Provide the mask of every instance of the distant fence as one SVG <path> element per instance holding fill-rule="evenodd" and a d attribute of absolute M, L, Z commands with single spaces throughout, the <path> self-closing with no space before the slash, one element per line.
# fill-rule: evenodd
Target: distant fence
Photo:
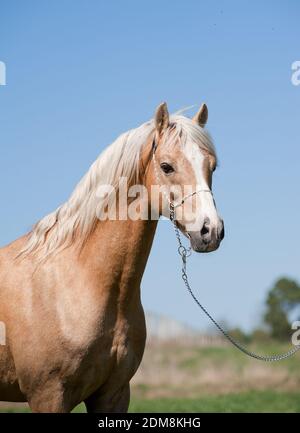
<path fill-rule="evenodd" d="M 168 337 L 160 338 L 156 336 L 149 336 L 147 342 L 149 344 L 156 344 L 171 345 L 178 344 L 182 346 L 186 346 L 195 345 L 199 347 L 221 347 L 227 345 L 227 343 L 223 336 L 213 335 L 198 334 L 200 335 L 191 336 L 191 335 L 175 337 Z"/>

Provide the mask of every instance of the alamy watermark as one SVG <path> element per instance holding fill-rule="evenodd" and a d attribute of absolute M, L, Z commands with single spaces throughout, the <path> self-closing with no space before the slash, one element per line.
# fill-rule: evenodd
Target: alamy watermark
<path fill-rule="evenodd" d="M 300 84 L 300 60 L 298 61 L 293 62 L 291 68 L 293 72 L 291 79 L 292 84 L 295 86 L 299 86 Z"/>
<path fill-rule="evenodd" d="M 292 344 L 296 346 L 300 345 L 300 321 L 295 321 L 294 323 L 293 321 L 291 328 L 295 331 L 292 335 Z"/>
<path fill-rule="evenodd" d="M 199 185 L 151 185 L 149 189 L 144 185 L 140 184 L 130 185 L 130 181 L 125 177 L 120 177 L 118 181 L 117 185 L 105 184 L 100 185 L 97 190 L 96 195 L 98 203 L 96 207 L 96 216 L 100 221 L 111 220 L 130 220 L 134 221 L 141 220 L 158 220 L 160 215 L 169 217 L 171 207 L 176 210 L 176 221 L 185 221 L 186 229 L 192 231 L 198 229 L 201 218 L 202 202 L 205 193 L 205 205 L 209 204 L 214 207 L 214 204 L 211 191 L 201 189 Z M 199 192 L 203 193 L 201 196 Z"/>
<path fill-rule="evenodd" d="M 6 64 L 2 61 L 0 61 L 0 85 L 6 85 Z"/>
<path fill-rule="evenodd" d="M 0 321 L 0 346 L 2 346 L 6 345 L 6 327 L 4 322 Z"/>

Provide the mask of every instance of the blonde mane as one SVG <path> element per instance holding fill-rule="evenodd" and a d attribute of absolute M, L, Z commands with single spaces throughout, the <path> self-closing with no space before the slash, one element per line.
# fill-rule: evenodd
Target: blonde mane
<path fill-rule="evenodd" d="M 111 185 L 117 190 L 120 177 L 126 177 L 131 184 L 138 181 L 140 165 L 139 163 L 142 150 L 155 130 L 154 119 L 122 134 L 108 147 L 103 151 L 78 184 L 67 202 L 66 202 L 53 212 L 46 216 L 37 223 L 29 234 L 28 242 L 20 254 L 25 255 L 33 253 L 39 253 L 42 259 L 53 253 L 70 246 L 74 242 L 76 237 L 80 238 L 82 243 L 86 240 L 93 230 L 97 220 L 96 212 L 99 208 L 99 197 L 97 197 L 97 190 L 100 185 Z M 175 114 L 170 117 L 170 126 L 165 133 L 164 142 L 170 142 L 179 139 L 183 146 L 192 141 L 197 143 L 202 150 L 215 155 L 214 145 L 208 133 L 189 119 L 179 114 Z"/>

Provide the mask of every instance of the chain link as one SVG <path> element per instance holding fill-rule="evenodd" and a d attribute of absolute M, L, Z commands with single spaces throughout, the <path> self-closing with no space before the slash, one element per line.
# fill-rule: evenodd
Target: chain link
<path fill-rule="evenodd" d="M 180 233 L 176 223 L 175 212 L 174 208 L 172 204 L 170 204 L 170 219 L 173 225 L 175 233 L 178 243 L 178 253 L 181 257 L 182 261 L 182 265 L 181 276 L 184 283 L 188 291 L 196 303 L 204 313 L 224 336 L 228 340 L 238 349 L 245 354 L 255 359 L 266 362 L 275 362 L 283 360 L 288 358 L 292 356 L 300 350 L 300 345 L 295 346 L 291 349 L 285 353 L 277 355 L 264 356 L 264 355 L 257 354 L 249 350 L 231 336 L 212 316 L 200 302 L 197 298 L 192 289 L 189 282 L 187 271 L 187 259 L 191 254 L 191 247 L 187 248 L 182 244 Z"/>
<path fill-rule="evenodd" d="M 186 248 L 182 242 L 180 232 L 176 223 L 175 207 L 174 205 L 164 191 L 164 194 L 169 204 L 170 219 L 174 228 L 175 234 L 178 244 L 178 253 L 181 257 L 182 261 L 181 277 L 188 291 L 197 305 L 223 335 L 230 342 L 239 350 L 248 356 L 257 360 L 268 362 L 277 362 L 288 358 L 292 356 L 300 350 L 300 345 L 296 345 L 288 351 L 282 354 L 266 356 L 255 353 L 249 350 L 231 336 L 212 316 L 200 302 L 194 293 L 190 285 L 187 272 L 187 259 L 192 253 L 191 247 Z M 157 167 L 155 154 L 153 151 L 153 158 L 155 174 L 157 181 L 161 180 Z"/>

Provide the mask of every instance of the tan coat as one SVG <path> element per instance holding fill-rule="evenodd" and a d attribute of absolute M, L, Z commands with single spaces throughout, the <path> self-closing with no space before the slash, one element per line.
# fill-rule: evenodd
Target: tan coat
<path fill-rule="evenodd" d="M 21 238 L 0 250 L 0 320 L 6 324 L 7 337 L 5 346 L 0 346 L 0 399 L 7 401 L 27 401 L 34 412 L 69 412 L 79 403 L 84 401 L 89 412 L 127 412 L 129 401 L 129 381 L 135 373 L 142 359 L 146 336 L 145 319 L 140 297 L 140 284 L 150 251 L 158 221 L 117 221 L 98 221 L 80 250 L 75 240 L 70 246 L 40 262 L 36 253 L 17 257 L 26 244 L 28 235 Z M 166 182 L 186 183 L 196 186 L 197 179 L 190 163 L 179 146 L 174 146 L 171 157 L 182 170 L 172 176 L 165 177 Z M 170 149 L 160 145 L 160 138 L 169 125 L 169 119 L 166 107 L 163 103 L 158 109 L 155 117 L 157 152 L 157 163 L 161 164 L 166 155 L 170 155 Z M 157 180 L 151 157 L 152 136 L 141 154 L 141 180 L 148 190 Z M 205 248 L 216 249 L 219 243 L 214 238 Z M 203 115 L 207 119 L 207 109 L 196 121 L 203 127 Z M 184 221 L 179 221 L 180 226 L 184 231 Z M 151 204 L 151 194 L 149 194 L 149 209 Z M 198 232 L 194 236 L 201 238 Z"/>

